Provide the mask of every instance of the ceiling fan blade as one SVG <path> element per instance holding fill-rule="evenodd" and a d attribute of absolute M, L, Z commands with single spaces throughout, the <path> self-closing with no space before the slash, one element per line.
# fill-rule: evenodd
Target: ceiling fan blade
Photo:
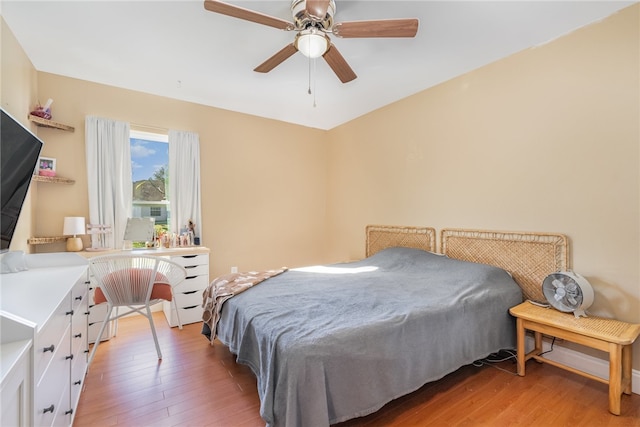
<path fill-rule="evenodd" d="M 262 73 L 266 73 L 270 71 L 283 62 L 295 53 L 297 52 L 297 48 L 292 44 L 286 46 L 274 55 L 254 69 L 254 71 Z"/>
<path fill-rule="evenodd" d="M 288 21 L 237 6 L 215 0 L 204 0 L 204 8 L 209 11 L 249 21 L 256 23 L 273 27 L 284 30 L 290 30 L 294 29 L 294 25 Z"/>
<path fill-rule="evenodd" d="M 357 77 L 355 73 L 348 64 L 344 58 L 332 43 L 329 48 L 323 56 L 327 63 L 337 76 L 344 84 L 353 80 Z"/>
<path fill-rule="evenodd" d="M 333 30 L 334 35 L 344 38 L 361 38 L 384 37 L 414 37 L 417 33 L 419 23 L 418 19 L 390 19 L 388 20 L 353 21 L 338 23 L 334 25 Z"/>
<path fill-rule="evenodd" d="M 330 2 L 330 0 L 306 0 L 306 10 L 308 15 L 314 18 L 320 19 L 321 20 L 325 18 Z"/>

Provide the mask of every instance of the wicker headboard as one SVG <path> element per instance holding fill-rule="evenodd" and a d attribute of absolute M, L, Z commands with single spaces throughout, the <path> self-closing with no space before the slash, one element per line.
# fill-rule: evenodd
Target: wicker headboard
<path fill-rule="evenodd" d="M 509 272 L 520 286 L 526 299 L 537 301 L 546 301 L 541 289 L 542 282 L 548 274 L 569 269 L 568 242 L 567 237 L 561 234 L 525 233 L 453 229 L 442 229 L 441 234 L 441 252 L 452 258 L 498 266 Z"/>
<path fill-rule="evenodd" d="M 391 247 L 407 247 L 434 252 L 436 251 L 436 246 L 435 239 L 436 233 L 434 228 L 422 227 L 369 225 L 366 228 L 366 257 L 370 256 L 384 249 Z"/>

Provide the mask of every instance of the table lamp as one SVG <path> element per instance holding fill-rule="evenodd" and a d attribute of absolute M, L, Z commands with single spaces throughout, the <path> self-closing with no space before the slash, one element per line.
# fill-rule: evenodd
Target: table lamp
<path fill-rule="evenodd" d="M 77 252 L 83 250 L 83 243 L 81 238 L 76 236 L 79 235 L 85 234 L 85 217 L 65 217 L 64 220 L 63 235 L 68 236 L 72 235 L 74 237 L 69 237 L 66 242 L 66 250 L 72 252 Z"/>

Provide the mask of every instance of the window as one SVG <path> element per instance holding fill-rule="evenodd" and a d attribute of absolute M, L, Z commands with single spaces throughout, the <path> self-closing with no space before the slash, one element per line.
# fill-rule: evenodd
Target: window
<path fill-rule="evenodd" d="M 132 217 L 154 217 L 157 231 L 160 232 L 169 230 L 170 219 L 168 189 L 168 176 L 169 152 L 168 135 L 130 130 L 132 180 Z"/>

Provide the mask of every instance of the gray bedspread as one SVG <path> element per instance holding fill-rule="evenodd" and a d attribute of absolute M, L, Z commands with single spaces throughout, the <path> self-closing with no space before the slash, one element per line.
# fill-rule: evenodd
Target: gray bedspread
<path fill-rule="evenodd" d="M 268 426 L 325 426 L 374 412 L 390 401 L 494 352 L 515 346 L 515 325 L 507 310 L 522 301 L 521 290 L 506 272 L 491 266 L 460 261 L 416 249 L 389 248 L 361 261 L 311 269 L 294 269 L 266 281 L 227 301 L 223 307 L 217 336 L 237 357 L 238 362 L 248 365 L 256 375 L 261 406 L 260 413 Z"/>

